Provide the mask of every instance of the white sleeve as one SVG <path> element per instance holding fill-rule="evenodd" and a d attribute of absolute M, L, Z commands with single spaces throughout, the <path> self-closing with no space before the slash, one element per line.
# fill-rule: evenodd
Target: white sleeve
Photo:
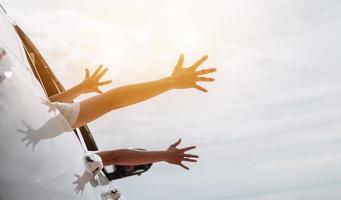
<path fill-rule="evenodd" d="M 74 125 L 78 117 L 80 109 L 80 103 L 63 103 L 55 102 L 51 104 L 55 104 L 60 113 L 62 114 L 71 127 Z"/>

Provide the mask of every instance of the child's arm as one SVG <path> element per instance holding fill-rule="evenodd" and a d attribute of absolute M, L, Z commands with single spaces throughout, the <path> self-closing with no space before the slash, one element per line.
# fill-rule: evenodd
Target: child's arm
<path fill-rule="evenodd" d="M 100 82 L 100 80 L 104 74 L 108 71 L 108 67 L 101 71 L 102 67 L 102 65 L 101 64 L 95 71 L 93 75 L 90 76 L 90 73 L 88 69 L 86 69 L 86 73 L 85 77 L 83 81 L 77 85 L 67 90 L 49 97 L 50 102 L 60 102 L 69 103 L 71 102 L 80 95 L 93 92 L 102 93 L 98 88 L 100 86 L 105 85 L 111 83 L 111 80 L 107 81 Z"/>
<path fill-rule="evenodd" d="M 97 152 L 96 154 L 102 158 L 103 164 L 104 166 L 109 165 L 139 165 L 158 162 L 164 161 L 174 165 L 178 165 L 188 170 L 189 168 L 182 163 L 183 161 L 192 162 L 197 162 L 198 155 L 188 154 L 186 152 L 197 147 L 193 146 L 184 148 L 179 148 L 181 149 L 175 148 L 180 144 L 181 140 L 180 138 L 177 142 L 171 145 L 164 151 L 143 151 L 131 149 L 123 149 L 108 151 Z"/>

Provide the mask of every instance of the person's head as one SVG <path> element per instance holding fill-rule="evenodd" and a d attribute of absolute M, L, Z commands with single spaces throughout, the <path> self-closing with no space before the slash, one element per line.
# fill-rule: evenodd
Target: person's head
<path fill-rule="evenodd" d="M 6 51 L 2 48 L 0 48 L 0 62 L 6 54 Z"/>

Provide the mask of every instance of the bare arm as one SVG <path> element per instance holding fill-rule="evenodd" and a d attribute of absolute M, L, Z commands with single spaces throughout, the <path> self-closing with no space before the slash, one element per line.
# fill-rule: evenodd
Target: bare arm
<path fill-rule="evenodd" d="M 81 102 L 81 108 L 76 122 L 73 126 L 73 128 L 79 127 L 98 118 L 106 113 L 116 109 L 132 105 L 149 99 L 172 89 L 179 89 L 194 88 L 206 93 L 208 91 L 196 83 L 200 81 L 206 81 L 210 82 L 215 80 L 213 78 L 203 77 L 201 76 L 216 71 L 216 69 L 212 68 L 196 71 L 199 66 L 209 57 L 205 56 L 203 57 L 191 66 L 187 68 L 183 67 L 184 56 L 181 55 L 175 67 L 171 76 L 158 80 L 115 88 L 100 95 L 92 97 Z"/>
<path fill-rule="evenodd" d="M 49 97 L 49 100 L 52 102 L 58 102 L 69 103 L 73 101 L 76 98 L 83 93 L 82 90 L 82 88 L 80 84 L 77 85 L 67 90 Z"/>
<path fill-rule="evenodd" d="M 177 142 L 171 145 L 164 151 L 145 151 L 130 149 L 123 149 L 108 151 L 104 151 L 96 153 L 98 155 L 102 158 L 103 164 L 104 166 L 113 164 L 118 165 L 139 165 L 143 164 L 154 163 L 164 161 L 173 164 L 178 165 L 186 169 L 190 169 L 181 163 L 184 161 L 191 162 L 196 162 L 197 155 L 187 154 L 186 152 L 190 150 L 195 148 L 195 146 L 188 147 L 179 149 L 175 148 L 180 144 L 181 140 L 179 139 Z"/>
<path fill-rule="evenodd" d="M 104 166 L 113 164 L 122 165 L 138 165 L 158 162 L 165 161 L 165 157 L 167 156 L 165 151 L 146 151 L 131 149 L 119 149 L 117 150 L 108 151 L 104 151 L 97 153 L 101 158 L 102 158 Z"/>
<path fill-rule="evenodd" d="M 69 103 L 82 94 L 90 93 L 93 92 L 102 93 L 99 89 L 98 87 L 104 85 L 111 83 L 111 81 L 106 81 L 100 82 L 100 80 L 104 74 L 108 71 L 108 68 L 106 68 L 102 71 L 101 72 L 102 66 L 101 64 L 95 71 L 93 75 L 90 76 L 90 73 L 88 69 L 86 69 L 86 74 L 84 80 L 80 83 L 73 87 L 67 90 L 49 97 L 50 102 L 60 102 Z"/>
<path fill-rule="evenodd" d="M 183 68 L 184 55 L 181 55 L 177 63 L 171 76 L 161 79 L 154 81 L 129 85 L 113 89 L 102 95 L 107 97 L 108 95 L 107 102 L 100 102 L 110 105 L 111 109 L 115 109 L 128 106 L 134 104 L 141 102 L 156 96 L 165 92 L 171 89 L 195 88 L 203 92 L 207 92 L 207 90 L 201 86 L 197 85 L 197 81 L 214 81 L 214 78 L 200 77 L 198 76 L 201 75 L 213 72 L 217 69 L 213 68 L 197 71 L 195 70 L 209 57 L 204 56 L 189 68 Z"/>

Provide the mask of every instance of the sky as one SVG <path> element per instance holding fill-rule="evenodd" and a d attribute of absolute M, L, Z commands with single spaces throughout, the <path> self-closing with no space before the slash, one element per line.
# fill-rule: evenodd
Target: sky
<path fill-rule="evenodd" d="M 84 67 L 95 69 L 100 63 L 110 68 L 105 78 L 113 80 L 112 84 L 103 88 L 104 91 L 117 86 L 162 78 L 170 75 L 180 53 L 185 53 L 185 64 L 189 65 L 206 53 L 210 57 L 203 66 L 219 68 L 215 75 L 216 83 L 206 85 L 210 93 L 204 94 L 194 90 L 174 90 L 141 104 L 112 112 L 89 124 L 100 149 L 106 150 L 116 148 L 137 147 L 149 149 L 164 149 L 179 138 L 183 139 L 183 145 L 198 145 L 194 153 L 201 155 L 198 163 L 190 164 L 191 170 L 185 171 L 178 167 L 165 164 L 157 164 L 147 173 L 139 177 L 128 178 L 113 182 L 128 199 L 133 199 L 236 200 L 300 200 L 341 199 L 341 189 L 341 109 L 337 106 L 341 99 L 341 58 L 339 54 L 341 47 L 341 2 L 334 0 L 317 1 L 311 0 L 258 0 L 216 0 L 134 1 L 112 0 L 84 1 L 0 0 L 10 15 L 25 31 L 38 47 L 61 82 L 67 89 L 82 80 L 85 74 Z"/>

